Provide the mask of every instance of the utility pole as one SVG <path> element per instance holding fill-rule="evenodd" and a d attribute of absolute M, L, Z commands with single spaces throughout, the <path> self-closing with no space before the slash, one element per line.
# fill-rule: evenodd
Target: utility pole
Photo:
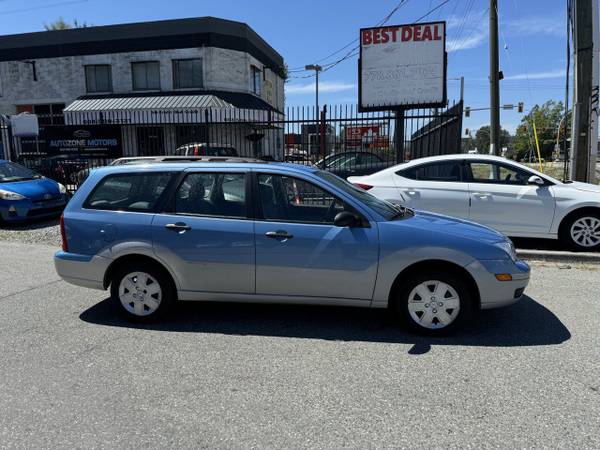
<path fill-rule="evenodd" d="M 589 180 L 590 138 L 594 143 L 594 137 L 590 135 L 590 130 L 593 60 L 593 13 L 592 0 L 573 0 L 573 8 L 572 15 L 573 19 L 574 65 L 574 93 L 572 142 L 570 178 L 577 181 L 587 182 Z"/>
<path fill-rule="evenodd" d="M 499 78 L 500 74 L 499 65 L 498 38 L 498 17 L 497 0 L 490 0 L 489 23 L 489 39 L 490 73 L 489 77 L 490 85 L 490 146 L 489 153 L 495 155 L 500 155 L 501 150 L 499 145 L 500 127 L 500 112 L 499 105 L 500 101 L 499 88 Z"/>

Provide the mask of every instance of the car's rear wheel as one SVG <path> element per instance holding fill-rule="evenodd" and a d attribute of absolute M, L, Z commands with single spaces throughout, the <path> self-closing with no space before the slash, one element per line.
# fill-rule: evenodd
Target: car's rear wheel
<path fill-rule="evenodd" d="M 412 329 L 420 333 L 431 335 L 443 335 L 454 331 L 463 325 L 472 315 L 474 311 L 473 300 L 469 289 L 463 278 L 452 273 L 436 270 L 418 274 L 405 282 L 397 290 L 395 305 L 396 311 L 402 321 Z"/>
<path fill-rule="evenodd" d="M 561 228 L 561 241 L 574 251 L 593 251 L 600 250 L 600 213 L 592 212 L 584 212 L 568 218 Z"/>
<path fill-rule="evenodd" d="M 175 300 L 176 293 L 170 277 L 154 265 L 146 263 L 137 263 L 132 265 L 120 267 L 115 272 L 111 284 L 111 297 L 117 306 L 127 319 L 144 322 L 156 320 L 164 315 L 172 305 Z"/>

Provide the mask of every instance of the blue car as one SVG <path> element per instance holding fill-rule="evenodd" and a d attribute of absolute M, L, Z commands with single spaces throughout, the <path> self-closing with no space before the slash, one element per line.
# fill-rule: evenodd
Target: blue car
<path fill-rule="evenodd" d="M 440 335 L 461 326 L 479 310 L 509 305 L 521 298 L 530 278 L 529 265 L 518 259 L 511 241 L 492 229 L 469 222 L 399 207 L 377 198 L 334 175 L 312 167 L 283 163 L 251 162 L 224 158 L 218 162 L 157 163 L 108 167 L 93 171 L 68 204 L 61 221 L 63 249 L 54 256 L 57 273 L 71 284 L 97 289 L 110 289 L 112 299 L 126 317 L 142 322 L 162 317 L 176 301 L 204 300 L 213 301 L 296 303 L 386 308 L 414 330 Z"/>
<path fill-rule="evenodd" d="M 66 187 L 27 168 L 12 162 L 0 159 L 0 222 L 22 222 L 27 220 L 48 217 L 58 217 L 68 201 Z"/>

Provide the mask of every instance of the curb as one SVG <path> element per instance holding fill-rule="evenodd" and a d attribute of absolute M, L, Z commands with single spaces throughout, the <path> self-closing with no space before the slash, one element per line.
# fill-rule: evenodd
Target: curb
<path fill-rule="evenodd" d="M 591 263 L 600 264 L 600 253 L 580 252 L 582 253 L 575 252 L 540 250 L 517 249 L 518 257 L 526 261 L 564 262 L 581 263 Z"/>

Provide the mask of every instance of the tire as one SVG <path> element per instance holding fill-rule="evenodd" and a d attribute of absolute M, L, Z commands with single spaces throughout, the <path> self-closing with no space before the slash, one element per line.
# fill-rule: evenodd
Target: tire
<path fill-rule="evenodd" d="M 560 233 L 560 238 L 561 242 L 573 251 L 596 251 L 600 250 L 600 212 L 591 211 L 587 212 L 584 211 L 567 218 L 565 222 L 561 224 Z"/>
<path fill-rule="evenodd" d="M 475 311 L 475 304 L 467 284 L 463 278 L 453 273 L 442 270 L 431 270 L 411 276 L 396 289 L 396 297 L 393 306 L 395 313 L 402 323 L 417 333 L 433 336 L 442 336 L 456 331 L 471 319 Z"/>
<path fill-rule="evenodd" d="M 176 291 L 173 281 L 166 271 L 156 265 L 144 262 L 137 262 L 132 264 L 119 267 L 113 275 L 111 282 L 111 299 L 126 319 L 137 322 L 151 322 L 163 318 L 176 301 Z"/>

